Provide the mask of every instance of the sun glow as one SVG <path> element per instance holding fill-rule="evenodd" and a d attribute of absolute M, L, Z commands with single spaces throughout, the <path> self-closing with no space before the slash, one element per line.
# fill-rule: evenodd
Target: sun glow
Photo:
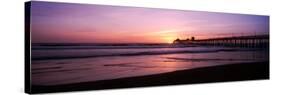
<path fill-rule="evenodd" d="M 181 32 L 174 29 L 169 29 L 171 30 L 166 30 L 158 32 L 158 34 L 157 35 L 161 37 L 158 37 L 162 39 L 162 42 L 167 43 L 173 43 L 173 41 L 179 36 L 179 32 Z"/>
<path fill-rule="evenodd" d="M 168 43 L 173 43 L 173 42 L 175 39 L 175 37 L 168 36 L 163 38 L 163 42 Z"/>

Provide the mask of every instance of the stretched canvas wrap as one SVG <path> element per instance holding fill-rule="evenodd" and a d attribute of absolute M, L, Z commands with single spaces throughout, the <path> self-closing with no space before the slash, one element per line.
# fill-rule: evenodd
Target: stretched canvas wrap
<path fill-rule="evenodd" d="M 35 1 L 25 2 L 25 83 L 25 88 L 27 93 L 44 93 L 69 91 L 92 90 L 139 87 L 186 84 L 235 81 L 246 80 L 269 79 L 269 16 L 210 12 L 179 10 L 150 8 L 118 6 L 87 4 L 63 3 Z"/>

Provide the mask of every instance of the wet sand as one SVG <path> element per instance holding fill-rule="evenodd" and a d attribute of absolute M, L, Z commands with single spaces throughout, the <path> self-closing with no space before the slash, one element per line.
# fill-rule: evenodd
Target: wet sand
<path fill-rule="evenodd" d="M 104 89 L 127 88 L 137 87 L 158 86 L 165 85 L 188 84 L 199 83 L 222 82 L 233 81 L 248 80 L 269 79 L 269 62 L 267 61 L 265 62 L 240 63 L 234 64 L 217 66 L 197 68 L 194 69 L 182 70 L 171 72 L 159 74 L 150 75 L 134 77 L 115 79 L 109 80 L 105 80 L 90 82 L 86 82 L 70 84 L 50 86 L 46 86 L 32 85 L 32 93 L 62 92 L 66 91 L 97 90 Z"/>

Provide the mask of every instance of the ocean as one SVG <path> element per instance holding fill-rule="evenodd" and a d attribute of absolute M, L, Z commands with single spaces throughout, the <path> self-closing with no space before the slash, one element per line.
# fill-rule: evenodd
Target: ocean
<path fill-rule="evenodd" d="M 31 55 L 31 75 L 32 85 L 56 85 L 76 83 L 93 81 L 106 80 L 129 77 L 157 74 L 170 72 L 180 70 L 222 65 L 252 62 L 260 62 L 269 60 L 269 49 L 251 48 L 225 47 L 201 46 L 186 46 L 182 45 L 160 44 L 43 44 L 37 43 L 39 44 L 32 44 Z"/>

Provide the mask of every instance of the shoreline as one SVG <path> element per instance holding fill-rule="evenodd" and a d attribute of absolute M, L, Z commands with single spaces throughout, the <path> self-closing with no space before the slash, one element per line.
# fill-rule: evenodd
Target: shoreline
<path fill-rule="evenodd" d="M 208 67 L 197 68 L 193 69 L 183 70 L 176 71 L 165 73 L 149 75 L 133 77 L 123 78 L 108 80 L 104 80 L 91 82 L 87 82 L 68 84 L 59 85 L 51 86 L 46 86 L 32 85 L 32 92 L 30 93 L 43 93 L 60 92 L 71 91 L 94 90 L 108 89 L 125 88 L 132 88 L 141 87 L 170 85 L 187 84 L 203 83 L 222 82 L 233 81 L 252 80 L 265 79 L 269 79 L 269 61 L 265 61 L 267 62 L 261 62 L 241 63 L 233 64 L 216 66 Z"/>

